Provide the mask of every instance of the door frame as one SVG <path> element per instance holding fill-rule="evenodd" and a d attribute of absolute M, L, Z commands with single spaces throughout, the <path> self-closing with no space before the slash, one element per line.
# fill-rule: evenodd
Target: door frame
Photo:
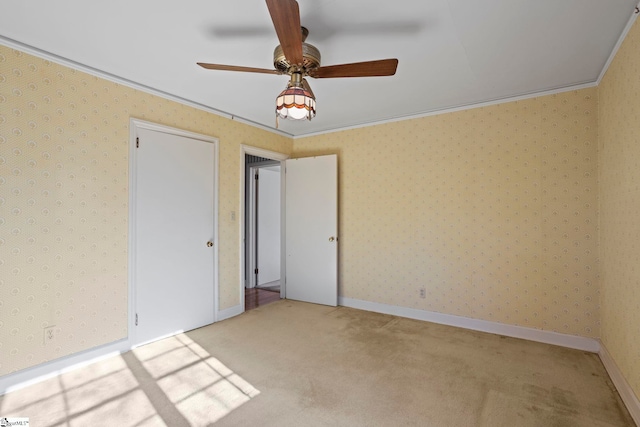
<path fill-rule="evenodd" d="M 239 270 L 239 295 L 241 307 L 241 312 L 245 312 L 245 284 L 247 269 L 245 264 L 248 245 L 246 233 L 246 216 L 247 198 L 249 195 L 246 190 L 247 187 L 246 155 L 251 155 L 268 159 L 280 162 L 280 172 L 281 216 L 281 249 L 280 253 L 281 265 L 281 278 L 280 297 L 284 299 L 286 286 L 284 274 L 286 266 L 284 231 L 285 223 L 285 215 L 284 210 L 285 204 L 285 181 L 284 177 L 285 169 L 285 161 L 290 157 L 288 155 L 247 145 L 241 143 L 240 150 L 240 162 L 241 166 L 240 181 L 240 213 L 239 211 L 240 225 L 239 229 L 240 235 L 240 255 Z"/>
<path fill-rule="evenodd" d="M 137 161 L 136 138 L 138 129 L 145 129 L 197 140 L 213 144 L 214 153 L 213 200 L 213 244 L 213 266 L 214 270 L 213 281 L 213 296 L 212 307 L 214 323 L 218 321 L 219 315 L 219 253 L 218 220 L 219 198 L 219 142 L 217 138 L 130 117 L 129 129 L 130 133 L 129 144 L 129 172 L 128 241 L 128 296 L 129 300 L 128 307 L 128 334 L 129 348 L 133 348 L 137 343 L 135 316 L 137 303 L 136 298 L 137 285 L 135 280 L 136 274 L 136 236 L 137 167 Z"/>
<path fill-rule="evenodd" d="M 260 184 L 254 177 L 258 174 L 260 169 L 277 166 L 282 167 L 279 161 L 270 161 L 251 164 L 246 170 L 245 204 L 245 259 L 246 263 L 245 276 L 245 288 L 253 288 L 258 286 L 256 274 L 252 273 L 258 266 L 259 260 L 257 256 L 258 244 L 256 242 L 258 239 L 257 215 L 260 209 L 256 202 Z M 282 272 L 280 276 L 285 276 Z"/>

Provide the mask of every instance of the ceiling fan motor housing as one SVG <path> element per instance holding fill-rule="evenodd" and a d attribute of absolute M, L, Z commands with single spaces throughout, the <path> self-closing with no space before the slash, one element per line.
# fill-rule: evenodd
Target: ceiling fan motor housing
<path fill-rule="evenodd" d="M 305 71 L 320 67 L 321 59 L 320 51 L 313 45 L 306 43 L 302 43 L 303 58 L 302 69 Z M 274 67 L 279 71 L 285 74 L 290 74 L 289 70 L 292 66 L 298 64 L 290 64 L 288 60 L 285 57 L 281 45 L 278 45 L 274 51 Z"/>

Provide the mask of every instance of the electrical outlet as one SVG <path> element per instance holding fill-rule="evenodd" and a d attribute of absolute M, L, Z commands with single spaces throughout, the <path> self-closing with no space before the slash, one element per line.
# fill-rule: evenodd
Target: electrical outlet
<path fill-rule="evenodd" d="M 419 292 L 420 298 L 424 299 L 425 297 L 426 299 L 426 288 L 422 287 L 423 288 L 420 288 Z"/>
<path fill-rule="evenodd" d="M 44 343 L 45 345 L 53 341 L 55 337 L 55 326 L 44 327 Z"/>

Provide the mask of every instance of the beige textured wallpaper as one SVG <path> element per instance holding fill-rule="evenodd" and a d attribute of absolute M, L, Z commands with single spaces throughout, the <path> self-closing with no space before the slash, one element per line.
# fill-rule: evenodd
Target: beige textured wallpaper
<path fill-rule="evenodd" d="M 339 156 L 340 238 L 340 294 L 345 297 L 596 338 L 600 333 L 598 258 L 597 158 L 597 106 L 595 88 L 475 109 L 293 140 L 295 157 L 336 152 Z M 425 300 L 418 296 L 422 286 L 427 291 Z"/>
<path fill-rule="evenodd" d="M 601 225 L 602 325 L 602 340 L 637 395 L 640 399 L 640 120 L 640 25 L 636 22 L 621 47 L 598 88 L 599 102 L 599 118 Z"/>
<path fill-rule="evenodd" d="M 216 137 L 220 139 L 220 309 L 238 305 L 240 226 L 229 214 L 240 209 L 240 143 L 299 156 L 334 153 L 339 155 L 340 239 L 340 295 L 347 297 L 589 337 L 601 336 L 635 390 L 640 395 L 640 307 L 637 218 L 640 211 L 639 131 L 638 30 L 636 26 L 619 53 L 601 87 L 300 139 L 295 141 L 0 46 L 0 375 L 123 338 L 127 333 L 128 118 L 134 117 Z M 60 334 L 55 346 L 42 346 L 43 326 L 56 325 Z M 427 298 L 418 297 L 424 286 Z"/>
<path fill-rule="evenodd" d="M 286 153 L 290 152 L 292 143 L 290 139 L 86 74 L 0 45 L 0 375 L 127 337 L 128 156 L 129 118 L 133 117 L 217 137 L 220 142 L 219 199 L 220 309 L 239 304 L 239 223 L 231 220 L 230 211 L 240 211 L 240 143 Z M 55 324 L 58 334 L 55 345 L 43 346 L 43 327 Z"/>

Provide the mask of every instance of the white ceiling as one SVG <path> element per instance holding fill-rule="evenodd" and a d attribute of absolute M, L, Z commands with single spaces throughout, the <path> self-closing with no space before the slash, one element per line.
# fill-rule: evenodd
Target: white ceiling
<path fill-rule="evenodd" d="M 398 72 L 392 77 L 325 79 L 308 79 L 317 99 L 317 116 L 310 122 L 280 121 L 280 131 L 293 136 L 310 134 L 575 86 L 596 83 L 633 13 L 637 0 L 393 0 L 299 0 L 302 24 L 311 31 L 307 41 L 322 52 L 322 66 L 387 58 L 399 58 Z M 264 0 L 184 0 L 180 1 L 120 0 L 97 2 L 82 0 L 4 0 L 0 17 L 0 43 L 38 50 L 129 81 L 270 128 L 275 128 L 275 98 L 286 86 L 287 76 L 204 70 L 195 62 L 206 62 L 272 69 L 272 53 L 278 41 Z"/>

